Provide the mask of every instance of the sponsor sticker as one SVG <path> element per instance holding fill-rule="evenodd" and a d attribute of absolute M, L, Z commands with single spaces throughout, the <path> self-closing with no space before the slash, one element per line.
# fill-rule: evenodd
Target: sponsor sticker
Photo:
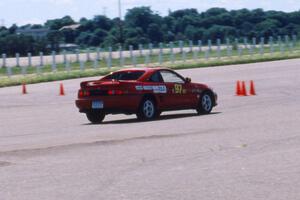
<path fill-rule="evenodd" d="M 200 89 L 192 89 L 192 93 L 201 93 L 203 91 Z"/>
<path fill-rule="evenodd" d="M 155 93 L 159 94 L 163 94 L 167 93 L 167 87 L 164 85 L 154 86 L 148 85 L 150 86 L 137 86 L 135 87 L 137 91 L 153 91 Z"/>
<path fill-rule="evenodd" d="M 143 90 L 143 86 L 135 86 L 136 90 L 141 91 Z"/>
<path fill-rule="evenodd" d="M 146 90 L 153 90 L 153 87 L 155 86 L 144 86 L 143 89 Z"/>
<path fill-rule="evenodd" d="M 153 92 L 156 93 L 163 94 L 167 93 L 167 89 L 166 86 L 154 86 L 153 88 Z"/>

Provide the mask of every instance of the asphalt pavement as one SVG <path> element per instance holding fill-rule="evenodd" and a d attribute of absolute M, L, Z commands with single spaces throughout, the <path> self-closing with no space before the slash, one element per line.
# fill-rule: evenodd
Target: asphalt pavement
<path fill-rule="evenodd" d="M 93 78 L 63 81 L 67 96 L 59 96 L 59 82 L 44 83 L 27 86 L 28 95 L 21 95 L 21 87 L 0 88 L 0 199 L 7 200 L 55 200 L 60 199 L 67 200 L 98 199 L 115 200 L 159 200 L 194 200 L 198 199 L 219 200 L 296 200 L 300 199 L 300 66 L 300 59 L 292 60 L 187 70 L 178 70 L 179 73 L 192 78 L 192 81 L 207 83 L 219 94 L 219 104 L 210 115 L 197 116 L 193 110 L 164 113 L 159 120 L 148 122 L 138 122 L 134 116 L 118 115 L 109 115 L 101 125 L 91 125 L 83 114 L 78 113 L 74 103 L 81 80 L 97 79 Z M 235 84 L 237 80 L 246 80 L 249 87 L 249 80 L 254 80 L 257 96 L 235 97 Z"/>

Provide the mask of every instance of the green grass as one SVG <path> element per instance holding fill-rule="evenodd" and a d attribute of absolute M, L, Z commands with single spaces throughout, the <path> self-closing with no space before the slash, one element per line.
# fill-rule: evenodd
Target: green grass
<path fill-rule="evenodd" d="M 258 57 L 254 57 L 251 59 L 248 58 L 234 59 L 231 60 L 229 59 L 217 61 L 216 60 L 209 62 L 211 61 L 199 63 L 195 62 L 190 62 L 179 64 L 173 65 L 169 68 L 176 69 L 185 69 L 194 68 L 209 67 L 220 66 L 229 65 L 246 64 L 262 62 L 267 62 L 274 61 L 291 59 L 300 58 L 300 53 L 299 55 L 285 56 L 278 56 Z"/>
<path fill-rule="evenodd" d="M 19 85 L 23 83 L 30 84 L 53 81 L 70 79 L 105 75 L 110 72 L 120 69 L 118 59 L 112 59 L 112 65 L 117 67 L 108 68 L 105 61 L 100 61 L 98 66 L 95 70 L 92 62 L 86 62 L 84 70 L 80 70 L 80 63 L 71 63 L 71 70 L 68 72 L 63 64 L 57 65 L 57 72 L 52 72 L 51 66 L 45 66 L 41 69 L 41 73 L 37 75 L 37 69 L 34 67 L 28 67 L 27 71 L 27 75 L 21 75 L 21 67 L 13 67 L 12 71 L 14 75 L 9 78 L 6 75 L 6 68 L 0 68 L 0 87 L 3 87 Z M 185 62 L 181 60 L 183 54 L 174 54 L 174 58 L 176 61 L 173 65 L 170 60 L 171 54 L 164 54 L 163 59 L 165 61 L 161 66 L 162 66 L 174 69 L 179 69 L 196 68 L 216 66 L 240 64 L 263 62 L 296 58 L 300 58 L 300 50 L 297 49 L 292 52 L 286 52 L 283 54 L 277 51 L 272 54 L 268 51 L 265 51 L 264 55 L 258 55 L 259 51 L 257 48 L 253 55 L 248 54 L 249 52 L 244 50 L 244 54 L 242 56 L 238 56 L 238 51 L 233 51 L 231 57 L 227 57 L 227 51 L 223 49 L 220 53 L 221 58 L 217 59 L 217 52 L 213 51 L 210 55 L 210 59 L 205 59 L 205 52 L 198 53 L 198 59 L 193 59 L 194 57 L 193 53 L 187 53 Z M 158 66 L 158 55 L 152 55 L 150 58 L 150 62 L 149 66 Z M 145 58 L 143 57 L 137 57 L 136 60 L 137 66 L 144 66 Z M 124 59 L 124 66 L 131 66 L 131 58 Z"/>

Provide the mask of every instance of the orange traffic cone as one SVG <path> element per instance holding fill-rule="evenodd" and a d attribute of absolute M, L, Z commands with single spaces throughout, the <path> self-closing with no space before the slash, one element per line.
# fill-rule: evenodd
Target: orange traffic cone
<path fill-rule="evenodd" d="M 26 84 L 24 82 L 22 85 L 22 93 L 23 95 L 27 94 Z"/>
<path fill-rule="evenodd" d="M 63 83 L 61 83 L 60 86 L 60 96 L 65 96 L 65 93 Z"/>
<path fill-rule="evenodd" d="M 236 86 L 236 94 L 237 96 L 241 96 L 242 95 L 241 90 L 241 82 L 239 81 L 237 81 Z"/>
<path fill-rule="evenodd" d="M 241 94 L 243 96 L 247 96 L 247 93 L 245 81 L 242 81 L 242 85 Z"/>
<path fill-rule="evenodd" d="M 250 82 L 250 95 L 256 95 L 255 86 L 254 87 L 254 82 L 252 79 Z"/>

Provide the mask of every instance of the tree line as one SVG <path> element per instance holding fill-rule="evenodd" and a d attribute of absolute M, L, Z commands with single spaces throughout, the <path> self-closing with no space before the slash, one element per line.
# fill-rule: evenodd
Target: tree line
<path fill-rule="evenodd" d="M 45 52 L 49 52 L 53 50 L 59 51 L 59 44 L 66 43 L 73 43 L 78 45 L 83 48 L 90 47 L 106 47 L 110 46 L 117 48 L 120 44 L 127 49 L 130 44 L 137 48 L 138 44 L 146 44 L 150 43 L 157 44 L 161 42 L 166 43 L 181 40 L 185 41 L 189 40 L 196 41 L 200 40 L 205 41 L 210 40 L 215 41 L 220 38 L 223 42 L 227 38 L 231 39 L 235 38 L 248 37 L 249 39 L 253 37 L 263 37 L 298 34 L 300 31 L 300 11 L 292 12 L 288 13 L 279 11 L 265 11 L 261 9 L 250 10 L 246 9 L 234 10 L 229 11 L 223 8 L 211 8 L 204 12 L 198 12 L 197 9 L 185 9 L 174 11 L 169 11 L 168 16 L 161 16 L 149 7 L 136 7 L 128 10 L 123 21 L 118 18 L 111 19 L 102 15 L 95 16 L 91 19 L 83 18 L 77 22 L 68 16 L 59 19 L 49 20 L 42 25 L 32 25 L 30 24 L 19 27 L 13 24 L 10 28 L 4 27 L 0 27 L 0 52 L 10 55 L 15 55 L 18 51 L 22 56 L 28 53 L 37 54 L 41 51 Z M 22 34 L 16 34 L 17 29 L 34 29 L 47 28 L 49 31 L 46 37 L 38 38 Z M 76 30 L 68 29 L 59 30 L 65 26 L 74 24 L 81 24 Z"/>

